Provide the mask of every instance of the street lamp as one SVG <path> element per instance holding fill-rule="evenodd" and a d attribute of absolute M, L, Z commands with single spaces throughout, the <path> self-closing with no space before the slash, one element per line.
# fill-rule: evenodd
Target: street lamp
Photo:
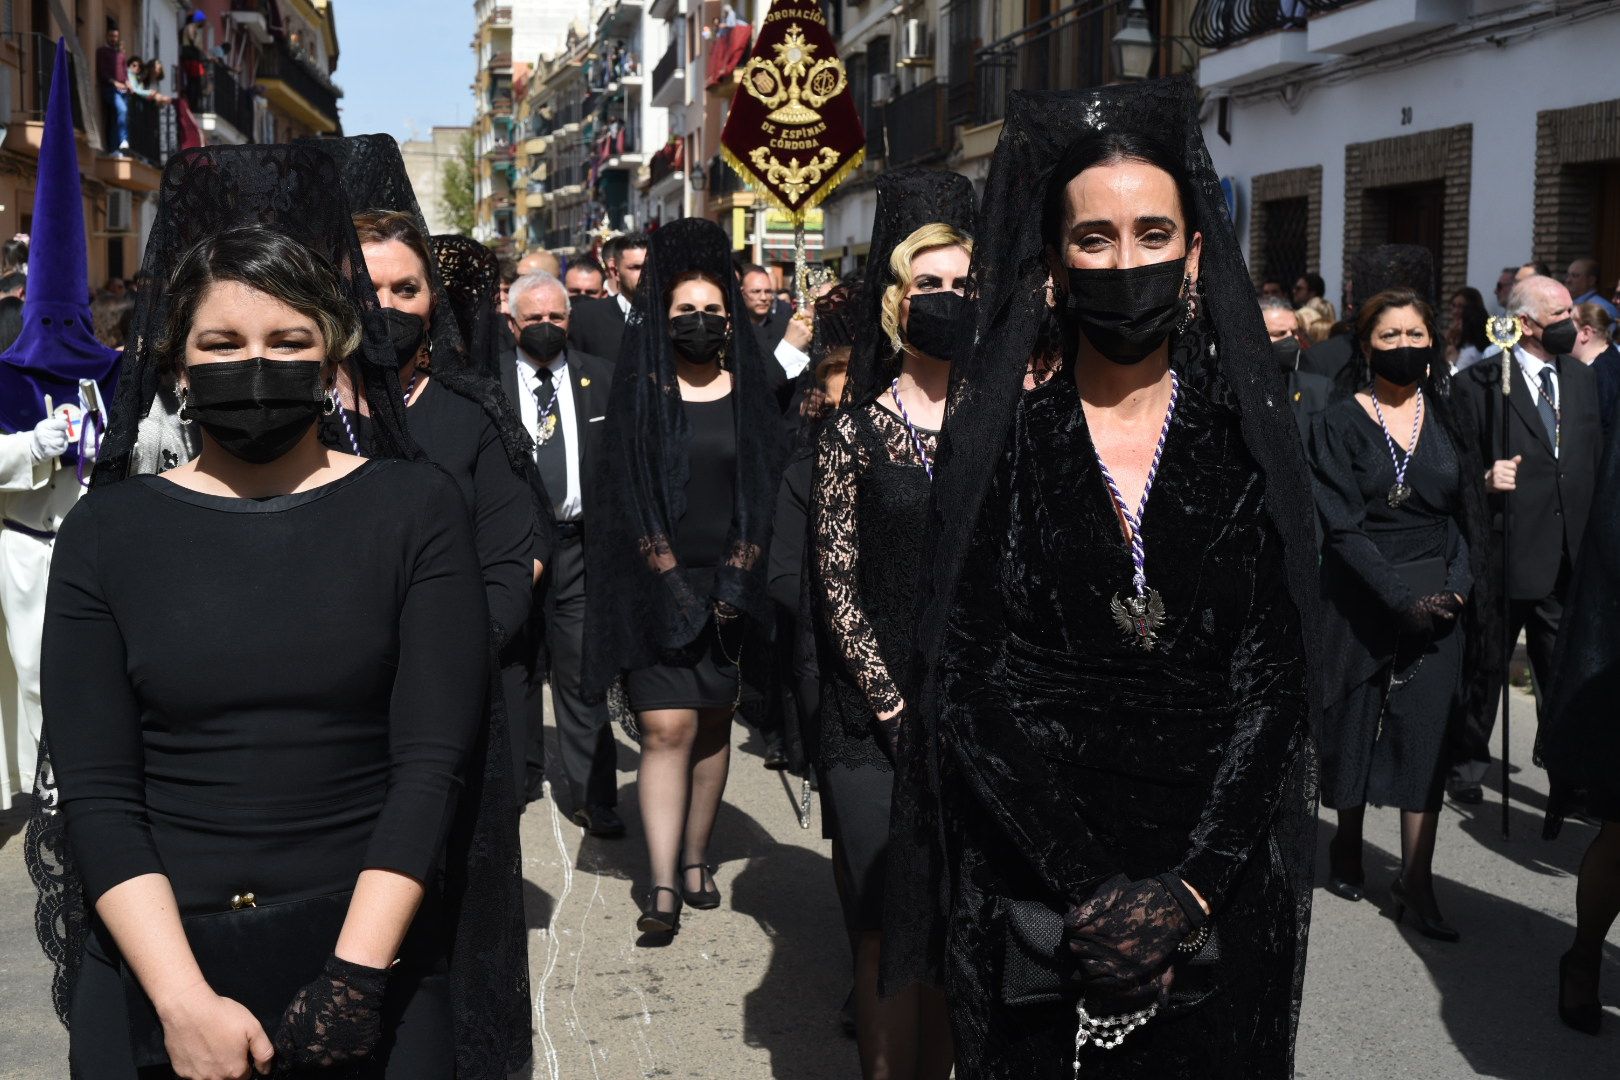
<path fill-rule="evenodd" d="M 1122 25 L 1112 38 L 1112 46 L 1115 74 L 1124 79 L 1139 80 L 1147 78 L 1155 58 L 1157 44 L 1142 0 L 1131 0 Z"/>
<path fill-rule="evenodd" d="M 691 189 L 695 191 L 705 191 L 707 183 L 707 175 L 701 162 L 694 162 L 689 174 L 689 181 Z"/>

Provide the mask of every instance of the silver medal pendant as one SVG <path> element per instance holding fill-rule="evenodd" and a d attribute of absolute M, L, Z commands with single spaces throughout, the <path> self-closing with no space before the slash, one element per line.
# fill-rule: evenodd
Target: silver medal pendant
<path fill-rule="evenodd" d="M 1151 651 L 1158 640 L 1158 632 L 1164 625 L 1166 618 L 1165 607 L 1161 596 L 1156 589 L 1148 588 L 1143 595 L 1123 597 L 1116 593 L 1111 602 L 1110 609 L 1117 625 L 1127 638 L 1145 651 Z"/>
<path fill-rule="evenodd" d="M 557 426 L 557 418 L 554 414 L 546 416 L 539 426 L 538 441 L 542 445 L 548 442 L 554 436 Z"/>
<path fill-rule="evenodd" d="M 1386 497 L 1386 502 L 1390 508 L 1400 508 L 1413 494 L 1412 489 L 1403 482 L 1396 482 L 1389 490 Z"/>

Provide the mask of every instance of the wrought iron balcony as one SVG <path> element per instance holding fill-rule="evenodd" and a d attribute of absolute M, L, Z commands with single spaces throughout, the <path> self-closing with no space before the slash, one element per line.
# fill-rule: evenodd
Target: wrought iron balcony
<path fill-rule="evenodd" d="M 914 164 L 943 156 L 950 150 L 950 138 L 945 116 L 946 86 L 936 79 L 928 82 L 896 97 L 883 110 L 883 122 L 887 135 L 886 166 L 893 167 Z"/>
<path fill-rule="evenodd" d="M 241 84 L 228 66 L 217 60 L 210 60 L 203 78 L 194 78 L 186 83 L 183 93 L 191 110 L 198 115 L 213 115 L 226 122 L 249 142 L 255 141 L 255 106 L 253 93 Z"/>
<path fill-rule="evenodd" d="M 681 43 L 678 38 L 674 38 L 654 68 L 652 75 L 652 93 L 655 104 L 660 104 L 661 97 L 677 72 Z"/>
<path fill-rule="evenodd" d="M 1221 49 L 1274 30 L 1304 28 L 1307 6 L 1325 8 L 1341 6 L 1340 0 L 1199 0 L 1189 19 L 1189 34 L 1196 43 L 1207 49 Z"/>
<path fill-rule="evenodd" d="M 257 79 L 273 91 L 283 88 L 328 122 L 327 130 L 336 130 L 338 121 L 337 91 L 316 75 L 314 71 L 293 53 L 285 40 L 278 40 L 273 48 L 261 51 L 258 56 Z"/>
<path fill-rule="evenodd" d="M 1004 117 L 1008 96 L 1013 90 L 1026 91 L 1081 89 L 1106 83 L 1110 77 L 1108 22 L 1104 5 L 1082 2 L 1064 8 L 980 49 L 974 54 L 975 90 L 972 103 L 975 124 L 986 124 Z"/>
<path fill-rule="evenodd" d="M 46 34 L 34 33 L 6 32 L 0 38 L 18 49 L 21 65 L 19 76 L 19 96 L 13 103 L 13 111 L 29 120 L 42 121 L 48 102 L 51 82 L 54 70 L 55 40 Z M 79 93 L 73 93 L 72 98 L 73 123 L 76 129 L 84 131 L 82 104 Z M 77 86 L 76 65 L 70 50 L 68 58 L 70 80 Z"/>

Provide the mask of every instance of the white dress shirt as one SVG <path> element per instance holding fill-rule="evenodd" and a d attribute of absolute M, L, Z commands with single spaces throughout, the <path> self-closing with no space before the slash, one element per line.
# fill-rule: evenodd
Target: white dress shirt
<path fill-rule="evenodd" d="M 788 342 L 783 338 L 776 346 L 774 355 L 776 360 L 790 379 L 797 378 L 809 365 L 810 359 L 807 353 Z"/>
<path fill-rule="evenodd" d="M 1561 383 L 1556 365 L 1544 361 L 1530 354 L 1523 346 L 1515 346 L 1514 355 L 1530 387 L 1532 408 L 1536 407 L 1542 399 L 1541 373 L 1544 369 L 1551 372 L 1551 403 L 1555 411 L 1561 410 Z M 1559 450 L 1555 439 L 1553 449 L 1556 458 Z"/>
<path fill-rule="evenodd" d="M 548 492 L 554 503 L 559 521 L 575 521 L 582 515 L 580 454 L 581 435 L 572 383 L 567 366 L 566 349 L 549 365 L 556 389 L 559 423 L 564 438 L 567 463 L 567 491 L 564 497 Z M 544 387 L 538 371 L 540 365 L 519 347 L 517 371 L 519 385 L 518 406 L 524 425 L 538 446 L 539 436 L 539 402 L 535 394 Z"/>
<path fill-rule="evenodd" d="M 632 309 L 632 305 L 622 292 L 614 294 L 614 298 L 617 302 L 623 316 L 627 319 Z"/>

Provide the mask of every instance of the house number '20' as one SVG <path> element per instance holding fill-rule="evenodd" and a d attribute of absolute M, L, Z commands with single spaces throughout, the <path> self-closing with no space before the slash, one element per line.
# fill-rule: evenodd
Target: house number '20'
<path fill-rule="evenodd" d="M 1413 120 L 1413 110 L 1411 106 L 1401 107 L 1400 114 L 1400 122 L 1401 126 L 1406 126 L 1411 124 Z"/>

